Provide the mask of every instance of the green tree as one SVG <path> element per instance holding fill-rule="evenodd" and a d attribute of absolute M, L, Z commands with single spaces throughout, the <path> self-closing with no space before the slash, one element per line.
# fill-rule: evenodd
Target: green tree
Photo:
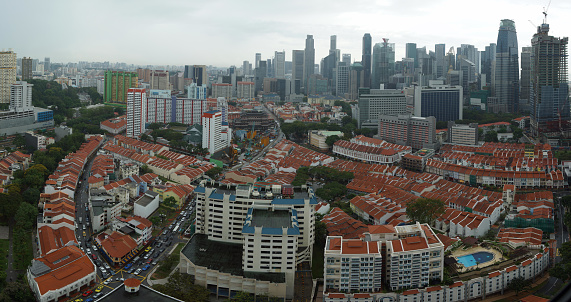
<path fill-rule="evenodd" d="M 34 187 L 30 187 L 22 194 L 24 201 L 32 205 L 37 205 L 41 194 L 40 190 Z"/>
<path fill-rule="evenodd" d="M 188 301 L 205 302 L 209 301 L 209 297 L 210 293 L 207 289 L 201 286 L 193 284 L 193 276 L 186 274 L 181 274 L 180 272 L 176 272 L 169 276 L 167 284 L 160 284 L 152 286 L 156 290 L 184 301 Z"/>
<path fill-rule="evenodd" d="M 165 199 L 164 198 L 163 204 L 168 207 L 173 207 L 173 208 L 177 206 L 177 203 L 174 197 L 170 196 Z"/>
<path fill-rule="evenodd" d="M 440 200 L 436 199 L 420 198 L 410 202 L 406 206 L 406 213 L 409 218 L 415 222 L 426 223 L 430 225 L 433 225 L 437 218 L 444 214 L 446 207 L 444 202 Z"/>
<path fill-rule="evenodd" d="M 315 193 L 321 198 L 328 201 L 332 201 L 337 198 L 341 197 L 345 195 L 347 191 L 347 187 L 335 181 L 331 182 L 329 182 L 325 184 L 322 188 L 318 188 Z"/>
<path fill-rule="evenodd" d="M 492 130 L 493 131 L 488 131 L 484 136 L 484 141 L 487 142 L 498 142 L 497 132 Z"/>
<path fill-rule="evenodd" d="M 23 136 L 19 134 L 16 134 L 14 137 L 13 141 L 12 143 L 18 148 L 23 146 L 24 144 L 25 146 L 25 140 Z"/>
<path fill-rule="evenodd" d="M 140 174 L 143 174 L 152 173 L 152 170 L 146 165 L 142 165 L 139 169 Z"/>
<path fill-rule="evenodd" d="M 531 285 L 531 280 L 527 280 L 523 277 L 515 277 L 515 278 L 511 280 L 512 281 L 508 284 L 508 288 L 515 291 L 517 296 L 521 290 L 522 291 L 527 288 Z"/>
<path fill-rule="evenodd" d="M 340 137 L 336 135 L 331 135 L 333 136 L 328 136 L 325 141 L 325 142 L 330 148 L 334 146 L 332 145 L 339 140 L 340 140 Z"/>
<path fill-rule="evenodd" d="M 213 167 L 215 168 L 212 168 L 205 173 L 207 176 L 213 179 L 217 179 L 219 174 L 222 172 L 222 168 L 218 167 Z"/>
<path fill-rule="evenodd" d="M 14 302 L 12 301 L 31 302 L 36 301 L 32 292 L 27 284 L 22 281 L 16 281 L 14 282 L 8 282 L 0 295 L 0 302 Z"/>
<path fill-rule="evenodd" d="M 157 216 L 154 216 L 149 219 L 152 223 L 155 226 L 159 226 L 161 223 L 161 218 Z"/>
<path fill-rule="evenodd" d="M 232 302 L 253 302 L 254 300 L 254 295 L 250 293 L 242 291 L 240 291 L 236 293 L 236 295 L 231 299 L 229 300 Z"/>
<path fill-rule="evenodd" d="M 568 263 L 565 263 L 561 262 L 556 264 L 549 271 L 550 276 L 557 278 L 563 281 L 564 283 L 571 278 L 571 268 Z"/>
<path fill-rule="evenodd" d="M 331 119 L 328 117 L 322 117 L 320 120 L 321 123 L 326 123 Z"/>
<path fill-rule="evenodd" d="M 26 231 L 32 230 L 37 217 L 38 211 L 37 206 L 32 205 L 28 203 L 20 203 L 20 204 L 15 216 L 16 226 Z"/>

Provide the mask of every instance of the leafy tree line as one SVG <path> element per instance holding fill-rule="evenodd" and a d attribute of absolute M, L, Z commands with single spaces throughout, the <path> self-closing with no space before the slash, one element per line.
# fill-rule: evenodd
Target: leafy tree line
<path fill-rule="evenodd" d="M 456 124 L 467 124 L 474 123 L 485 124 L 499 122 L 510 122 L 514 119 L 522 116 L 518 114 L 500 113 L 492 113 L 484 111 L 471 109 L 463 109 L 463 119 L 455 121 Z"/>
<path fill-rule="evenodd" d="M 298 186 L 305 184 L 308 180 L 313 179 L 319 179 L 328 182 L 337 182 L 347 184 L 354 178 L 354 174 L 351 172 L 339 171 L 339 170 L 323 166 L 308 167 L 302 166 L 297 171 L 296 176 L 291 185 Z"/>
<path fill-rule="evenodd" d="M 103 106 L 105 107 L 101 107 L 89 109 L 80 109 L 80 117 L 72 119 L 67 122 L 67 126 L 72 127 L 75 132 L 79 132 L 87 134 L 103 134 L 106 132 L 100 129 L 100 123 L 105 120 L 115 117 L 115 112 L 124 109 L 120 107 Z"/>
<path fill-rule="evenodd" d="M 376 131 L 367 128 L 357 129 L 357 121 L 349 116 L 347 116 L 342 119 L 342 123 L 341 125 L 324 122 L 315 123 L 309 122 L 295 121 L 292 123 L 281 123 L 281 131 L 289 138 L 303 139 L 307 137 L 308 130 L 315 130 L 342 131 L 345 139 L 349 139 L 353 137 L 353 135 L 363 135 L 371 137 Z M 326 122 L 326 119 L 322 120 Z"/>
<path fill-rule="evenodd" d="M 209 297 L 210 293 L 207 289 L 201 286 L 194 284 L 193 276 L 186 274 L 182 274 L 179 272 L 175 272 L 168 278 L 168 282 L 165 284 L 159 284 L 152 286 L 155 290 L 184 301 L 195 302 L 205 302 L 209 301 Z"/>

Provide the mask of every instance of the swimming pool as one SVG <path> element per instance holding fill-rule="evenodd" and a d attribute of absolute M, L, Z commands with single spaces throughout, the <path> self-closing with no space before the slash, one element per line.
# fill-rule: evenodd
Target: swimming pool
<path fill-rule="evenodd" d="M 494 259 L 494 254 L 493 254 L 489 252 L 477 252 L 475 253 L 463 256 L 457 257 L 459 263 L 463 264 L 465 268 L 475 266 L 478 264 L 482 264 L 486 262 L 491 261 Z"/>

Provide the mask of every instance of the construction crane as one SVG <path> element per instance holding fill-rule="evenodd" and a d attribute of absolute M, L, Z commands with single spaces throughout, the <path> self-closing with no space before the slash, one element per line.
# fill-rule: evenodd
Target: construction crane
<path fill-rule="evenodd" d="M 546 8 L 545 6 L 544 9 L 543 13 L 544 17 L 543 24 L 547 24 L 547 13 L 551 3 L 551 0 L 550 0 Z"/>

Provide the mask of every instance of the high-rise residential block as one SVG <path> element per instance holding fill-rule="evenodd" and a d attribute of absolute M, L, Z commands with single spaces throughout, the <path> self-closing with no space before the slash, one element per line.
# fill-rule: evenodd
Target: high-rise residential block
<path fill-rule="evenodd" d="M 171 86 L 169 82 L 169 73 L 168 71 L 160 70 L 152 70 L 150 76 L 150 89 L 163 90 L 171 90 Z"/>
<path fill-rule="evenodd" d="M 8 51 L 0 51 L 0 103 L 10 103 L 10 86 L 16 82 L 17 70 L 17 56 L 15 52 L 10 50 Z"/>
<path fill-rule="evenodd" d="M 568 55 L 567 49 L 568 41 L 567 37 L 561 38 L 549 36 L 549 24 L 542 24 L 532 38 L 531 69 L 531 94 L 532 96 L 530 104 L 531 113 L 530 118 L 532 134 L 537 136 L 542 135 L 550 137 L 562 135 L 568 137 L 569 135 L 570 109 L 567 59 Z"/>
<path fill-rule="evenodd" d="M 309 85 L 309 79 L 311 75 L 315 74 L 315 52 L 313 35 L 307 35 L 305 44 L 304 57 L 304 69 L 303 84 L 307 92 Z"/>
<path fill-rule="evenodd" d="M 28 57 L 29 58 L 24 57 L 23 59 L 22 57 L 22 75 L 21 80 L 26 81 L 32 79 L 33 79 L 33 61 L 32 59 Z"/>
<path fill-rule="evenodd" d="M 203 135 L 202 143 L 202 147 L 208 150 L 211 155 L 221 150 L 225 147 L 224 143 L 222 140 L 222 115 L 221 111 L 214 110 L 212 111 L 208 111 L 203 113 L 202 117 Z"/>
<path fill-rule="evenodd" d="M 229 100 L 232 96 L 232 88 L 233 88 L 232 84 L 221 84 L 215 83 L 217 84 L 212 84 L 212 97 L 214 98 L 223 97 Z"/>
<path fill-rule="evenodd" d="M 274 58 L 275 77 L 278 78 L 285 78 L 285 51 L 280 52 L 276 50 Z"/>
<path fill-rule="evenodd" d="M 518 112 L 519 96 L 519 51 L 515 23 L 513 20 L 503 19 L 500 24 L 497 41 L 495 67 L 493 77 L 492 88 L 493 96 L 498 98 L 500 102 L 507 105 L 508 112 L 513 113 Z"/>
<path fill-rule="evenodd" d="M 27 82 L 23 81 L 18 81 L 11 85 L 10 90 L 10 100 L 9 107 L 10 111 L 15 112 L 23 112 L 32 111 L 35 109 L 32 105 L 32 84 L 28 84 Z"/>
<path fill-rule="evenodd" d="M 207 89 L 206 85 L 200 86 L 193 82 L 188 86 L 187 87 L 187 94 L 189 99 L 198 99 L 203 100 L 207 99 Z"/>
<path fill-rule="evenodd" d="M 250 99 L 254 98 L 255 83 L 253 82 L 247 82 L 239 81 L 241 82 L 237 82 L 237 97 L 240 99 Z"/>
<path fill-rule="evenodd" d="M 364 80 L 364 87 L 371 87 L 372 57 L 371 59 L 372 49 L 372 38 L 369 33 L 365 33 L 362 40 L 362 59 L 361 64 L 363 67 L 364 77 L 363 82 Z"/>
<path fill-rule="evenodd" d="M 129 88 L 127 91 L 127 119 L 126 136 L 131 137 L 138 137 L 145 132 L 146 128 L 145 124 L 147 119 L 145 118 L 147 110 L 146 108 L 147 104 L 147 99 L 146 90 L 143 88 Z"/>
<path fill-rule="evenodd" d="M 135 72 L 131 72 L 115 71 L 107 70 L 104 74 L 105 83 L 104 100 L 105 102 L 114 103 L 126 103 L 127 99 L 127 94 L 129 89 L 138 87 L 138 74 Z"/>

